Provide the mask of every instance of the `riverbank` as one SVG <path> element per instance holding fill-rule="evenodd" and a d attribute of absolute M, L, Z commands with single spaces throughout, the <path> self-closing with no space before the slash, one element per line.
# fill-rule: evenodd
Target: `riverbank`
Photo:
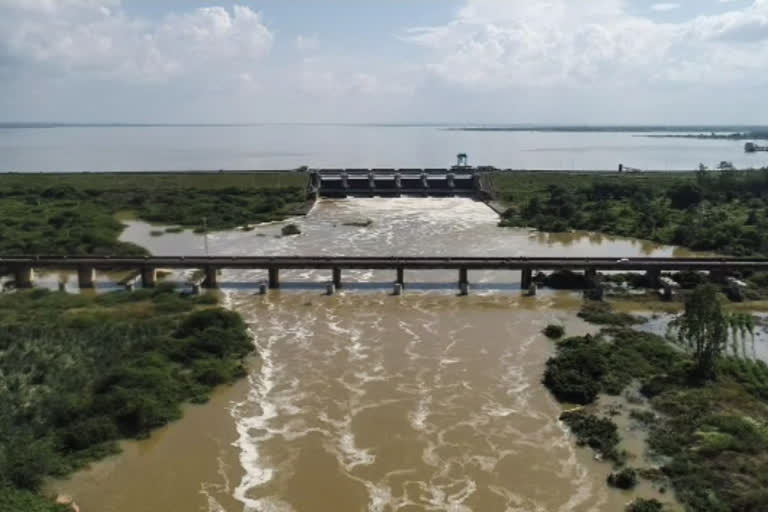
<path fill-rule="evenodd" d="M 63 476 L 117 450 L 117 439 L 148 437 L 151 431 L 181 416 L 180 405 L 185 402 L 203 403 L 214 387 L 246 375 L 242 360 L 254 349 L 240 315 L 217 307 L 214 295 L 184 297 L 163 285 L 157 289 L 99 295 L 77 295 L 39 290 L 0 296 L 0 370 L 4 384 L 0 389 L 0 507 L 4 510 L 59 510 L 38 492 L 45 478 Z"/>
<path fill-rule="evenodd" d="M 557 355 L 548 361 L 544 383 L 558 399 L 587 406 L 563 414 L 561 418 L 573 431 L 580 443 L 590 446 L 613 464 L 618 474 L 632 477 L 626 485 L 633 486 L 636 479 L 650 481 L 658 489 L 673 488 L 677 498 L 690 510 L 746 511 L 767 509 L 768 501 L 766 474 L 768 455 L 768 368 L 763 361 L 750 359 L 747 355 L 725 357 L 719 362 L 719 379 L 703 384 L 690 380 L 691 358 L 687 353 L 676 349 L 663 337 L 621 326 L 602 329 L 597 336 L 572 337 L 557 343 Z M 646 433 L 642 458 L 630 457 L 622 450 L 622 440 L 615 424 L 620 421 L 630 421 L 632 429 Z M 749 334 L 742 333 L 735 343 L 749 347 Z M 623 397 L 618 402 L 610 396 Z"/>
<path fill-rule="evenodd" d="M 501 220 L 501 226 L 528 226 L 551 232 L 582 230 L 649 240 L 659 243 L 676 245 L 699 251 L 710 251 L 732 256 L 766 256 L 768 250 L 768 170 L 754 171 L 703 171 L 694 173 L 598 174 L 578 174 L 496 173 L 492 178 L 497 198 L 509 205 Z"/>
<path fill-rule="evenodd" d="M 139 255 L 147 253 L 140 245 L 118 241 L 124 227 L 117 216 L 131 214 L 145 221 L 164 224 L 176 230 L 191 229 L 200 232 L 230 229 L 257 223 L 279 220 L 308 211 L 312 204 L 306 195 L 307 175 L 299 173 L 255 173 L 159 173 L 0 174 L 0 215 L 4 220 L 0 230 L 0 253 L 5 255 L 22 254 L 64 254 Z"/>

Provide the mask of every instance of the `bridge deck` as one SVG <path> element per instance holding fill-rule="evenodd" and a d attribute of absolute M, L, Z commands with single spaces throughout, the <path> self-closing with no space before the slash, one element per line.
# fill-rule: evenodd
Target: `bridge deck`
<path fill-rule="evenodd" d="M 549 270 L 565 269 L 580 270 L 586 269 L 639 271 L 648 270 L 764 270 L 768 270 L 768 259 L 758 259 L 668 258 L 637 258 L 621 259 L 604 257 L 598 258 L 569 257 L 565 258 L 537 257 L 524 258 L 486 257 L 408 257 L 324 256 L 186 256 L 119 257 L 102 257 L 18 256 L 0 258 L 0 267 L 30 266 L 37 268 L 67 268 L 90 267 L 102 269 L 153 267 L 178 268 L 201 268 L 210 267 L 236 269 L 246 268 L 317 269 L 344 268 L 349 269 L 392 269 L 397 268 L 420 269 L 441 269 L 510 270 L 536 269 Z"/>

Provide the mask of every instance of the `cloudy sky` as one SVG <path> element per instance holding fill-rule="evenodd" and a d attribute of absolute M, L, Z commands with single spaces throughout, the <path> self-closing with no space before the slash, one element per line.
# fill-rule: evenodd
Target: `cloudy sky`
<path fill-rule="evenodd" d="M 0 0 L 0 121 L 137 122 L 431 122 L 544 123 L 768 123 L 768 0 L 275 0 L 230 2 L 223 0 Z"/>

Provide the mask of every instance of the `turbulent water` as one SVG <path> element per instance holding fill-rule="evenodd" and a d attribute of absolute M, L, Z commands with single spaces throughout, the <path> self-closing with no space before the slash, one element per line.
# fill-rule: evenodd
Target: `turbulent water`
<path fill-rule="evenodd" d="M 83 512 L 294 511 L 300 512 L 393 511 L 617 511 L 635 495 L 610 489 L 604 483 L 611 466 L 594 460 L 590 451 L 577 447 L 558 419 L 561 408 L 540 383 L 544 365 L 554 346 L 539 333 L 547 323 L 563 323 L 571 335 L 592 330 L 574 315 L 580 299 L 576 294 L 543 292 L 534 298 L 522 298 L 517 287 L 520 275 L 513 272 L 472 272 L 473 295 L 457 298 L 454 272 L 406 272 L 407 293 L 399 298 L 388 294 L 391 272 L 346 272 L 344 292 L 328 298 L 321 290 L 297 283 L 328 281 L 328 273 L 295 271 L 281 276 L 287 287 L 262 297 L 251 286 L 264 276 L 258 271 L 225 271 L 220 278 L 227 303 L 247 319 L 257 349 L 247 379 L 217 392 L 206 406 L 188 406 L 184 419 L 158 431 L 147 441 L 124 443 L 125 452 L 55 485 L 58 491 L 74 496 Z M 578 235 L 554 236 L 497 228 L 495 215 L 483 204 L 464 199 L 353 199 L 320 202 L 306 219 L 298 220 L 304 235 L 277 238 L 281 224 L 261 226 L 252 231 L 219 233 L 205 239 L 188 233 L 148 237 L 149 225 L 133 222 L 123 238 L 146 245 L 158 254 L 205 252 L 225 254 L 552 255 L 671 255 L 674 250 L 636 242 Z M 370 218 L 371 227 L 344 226 L 345 222 Z M 653 490 L 641 486 L 637 493 L 655 497 Z"/>
<path fill-rule="evenodd" d="M 613 132 L 606 131 L 589 133 L 538 131 L 516 132 L 482 132 L 452 131 L 436 126 L 368 126 L 304 125 L 111 127 L 95 126 L 23 127 L 7 125 L 0 127 L 0 171 L 92 171 L 219 169 L 288 169 L 306 165 L 314 167 L 443 167 L 453 164 L 456 152 L 468 152 L 472 164 L 518 169 L 610 170 L 617 168 L 619 163 L 636 168 L 659 170 L 692 170 L 702 163 L 714 168 L 722 161 L 731 161 L 739 168 L 768 166 L 768 153 L 744 153 L 744 141 L 644 137 L 647 133 Z"/>

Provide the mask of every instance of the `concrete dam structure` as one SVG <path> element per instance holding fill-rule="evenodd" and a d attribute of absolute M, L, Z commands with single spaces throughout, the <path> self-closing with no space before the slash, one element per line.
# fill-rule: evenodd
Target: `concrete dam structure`
<path fill-rule="evenodd" d="M 310 187 L 319 197 L 342 198 L 350 196 L 361 197 L 395 197 L 404 196 L 441 197 L 457 196 L 478 198 L 482 196 L 482 189 L 480 175 L 473 167 L 457 167 L 450 168 L 424 169 L 319 169 L 310 171 Z"/>

